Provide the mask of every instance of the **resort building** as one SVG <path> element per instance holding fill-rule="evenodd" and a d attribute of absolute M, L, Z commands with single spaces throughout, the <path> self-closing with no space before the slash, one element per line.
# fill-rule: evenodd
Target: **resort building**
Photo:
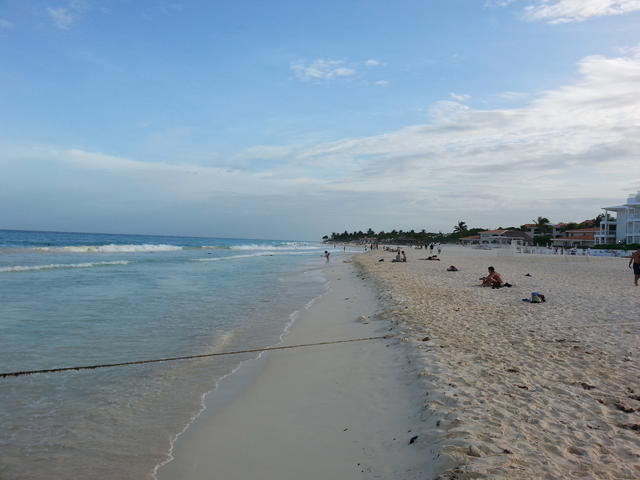
<path fill-rule="evenodd" d="M 480 242 L 480 235 L 473 235 L 471 236 L 463 237 L 459 240 L 463 245 L 467 245 L 471 244 L 472 245 L 479 244 Z"/>
<path fill-rule="evenodd" d="M 596 239 L 595 241 L 596 236 L 600 231 L 599 227 L 567 230 L 562 237 L 552 239 L 552 245 L 555 246 L 568 248 L 577 247 L 589 247 L 595 245 Z"/>
<path fill-rule="evenodd" d="M 617 206 L 603 208 L 605 215 L 600 225 L 600 230 L 596 235 L 595 240 L 596 244 L 613 244 L 617 243 L 628 244 L 640 244 L 640 192 L 629 196 L 625 204 Z M 616 219 L 608 218 L 610 213 L 616 213 Z"/>
<path fill-rule="evenodd" d="M 529 236 L 533 238 L 546 235 L 556 238 L 561 236 L 566 225 L 567 224 L 556 224 L 558 225 L 548 224 L 548 232 L 543 233 L 537 224 L 525 224 L 521 226 L 524 227 L 529 235 Z"/>
<path fill-rule="evenodd" d="M 512 240 L 521 240 L 525 245 L 531 243 L 532 239 L 529 234 L 520 230 L 510 229 L 504 229 L 502 230 L 490 230 L 478 233 L 480 237 L 479 242 L 481 244 L 504 245 L 511 245 Z"/>

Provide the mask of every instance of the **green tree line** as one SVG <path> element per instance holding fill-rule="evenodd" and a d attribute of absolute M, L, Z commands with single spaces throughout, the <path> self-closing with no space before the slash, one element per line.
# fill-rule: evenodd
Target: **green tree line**
<path fill-rule="evenodd" d="M 404 243 L 408 244 L 441 243 L 455 243 L 461 238 L 478 234 L 489 229 L 483 228 L 469 228 L 465 221 L 458 221 L 450 233 L 436 232 L 428 232 L 424 229 L 417 231 L 413 229 L 408 231 L 394 229 L 388 232 L 383 230 L 376 232 L 370 227 L 365 233 L 361 230 L 350 232 L 346 230 L 341 233 L 336 232 L 323 236 L 323 240 L 329 242 L 358 242 L 366 239 L 383 243 Z M 536 243 L 547 244 L 551 238 L 550 234 L 553 229 L 548 218 L 540 216 L 532 221 L 544 236 L 535 238 Z M 599 226 L 605 215 L 601 214 L 592 219 L 579 223 L 571 222 L 564 224 L 563 230 L 586 228 Z M 526 224 L 519 227 L 498 227 L 498 229 L 510 229 L 528 231 Z"/>
<path fill-rule="evenodd" d="M 362 241 L 366 239 L 383 243 L 392 242 L 397 243 L 420 244 L 437 242 L 442 243 L 448 243 L 455 242 L 464 236 L 474 235 L 487 230 L 484 228 L 475 228 L 469 229 L 464 221 L 460 221 L 453 229 L 451 233 L 435 232 L 428 232 L 424 229 L 417 231 L 413 229 L 408 231 L 394 229 L 388 232 L 383 230 L 376 232 L 370 228 L 364 233 L 362 230 L 350 232 L 346 230 L 341 233 L 333 232 L 329 235 L 323 237 L 323 241 L 348 242 L 355 242 Z"/>

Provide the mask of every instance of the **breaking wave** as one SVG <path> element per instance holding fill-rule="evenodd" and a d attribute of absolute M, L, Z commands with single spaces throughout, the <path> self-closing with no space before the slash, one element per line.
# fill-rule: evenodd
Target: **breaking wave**
<path fill-rule="evenodd" d="M 44 265 L 22 266 L 0 267 L 0 273 L 20 272 L 46 270 L 76 268 L 87 268 L 114 265 L 126 265 L 131 262 L 126 261 L 107 261 L 103 262 L 92 262 L 72 264 L 52 264 Z"/>
<path fill-rule="evenodd" d="M 318 250 L 322 247 L 296 242 L 286 242 L 279 244 L 274 245 L 272 244 L 253 244 L 237 245 L 229 247 L 233 250 L 269 250 L 267 251 L 276 250 L 274 251 L 283 250 Z"/>
<path fill-rule="evenodd" d="M 58 251 L 74 253 L 130 253 L 153 252 L 172 251 L 183 250 L 183 247 L 179 246 L 164 244 L 143 244 L 139 245 L 133 244 L 109 244 L 107 245 L 84 245 L 74 246 L 52 247 L 45 247 L 37 248 L 38 251 Z"/>
<path fill-rule="evenodd" d="M 241 258 L 246 258 L 264 256 L 271 256 L 272 254 L 264 252 L 260 252 L 262 253 L 251 254 L 237 255 L 233 255 L 221 257 L 206 258 L 202 258 L 194 259 L 196 261 L 206 262 L 210 262 L 228 260 L 236 259 Z"/>

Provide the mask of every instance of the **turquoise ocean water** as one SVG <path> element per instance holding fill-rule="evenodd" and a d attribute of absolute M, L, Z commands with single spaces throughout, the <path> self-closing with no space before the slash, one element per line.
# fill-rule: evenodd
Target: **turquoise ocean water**
<path fill-rule="evenodd" d="M 275 345 L 302 308 L 327 289 L 322 270 L 327 265 L 321 254 L 326 246 L 311 242 L 13 231 L 0 230 L 0 371 L 6 372 L 199 354 Z M 166 459 L 172 440 L 201 412 L 203 395 L 216 387 L 216 381 L 235 370 L 241 362 L 256 355 L 247 355 L 0 379 L 0 480 L 58 478 L 131 479 L 151 478 L 154 467 Z M 332 262 L 340 261 L 342 250 L 333 251 Z"/>

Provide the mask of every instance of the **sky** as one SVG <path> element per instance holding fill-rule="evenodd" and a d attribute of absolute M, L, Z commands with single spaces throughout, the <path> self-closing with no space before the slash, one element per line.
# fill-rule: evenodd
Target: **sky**
<path fill-rule="evenodd" d="M 557 223 L 595 218 L 602 207 L 621 204 L 640 188 L 640 0 L 205 0 L 0 0 L 0 228 L 18 229 L 314 240 L 336 231 L 409 229 L 450 232 L 459 220 L 473 227 L 518 226 L 542 215 Z"/>

